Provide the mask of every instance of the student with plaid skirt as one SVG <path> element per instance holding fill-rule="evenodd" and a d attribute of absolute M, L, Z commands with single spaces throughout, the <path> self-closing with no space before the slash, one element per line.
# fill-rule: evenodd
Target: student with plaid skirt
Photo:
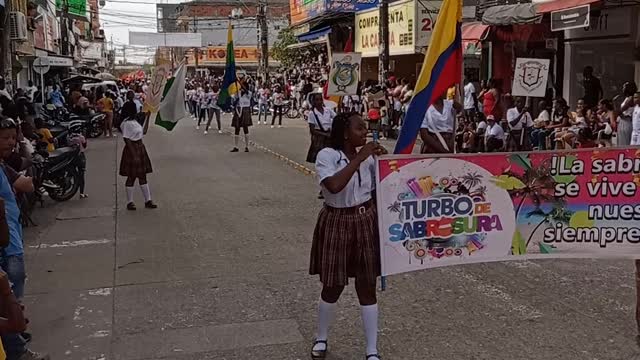
<path fill-rule="evenodd" d="M 134 95 L 133 91 L 129 91 L 127 95 L 128 101 L 123 105 L 122 114 L 123 121 L 121 127 L 123 138 L 125 143 L 120 164 L 119 174 L 127 178 L 125 184 L 127 199 L 127 210 L 137 210 L 133 200 L 134 194 L 134 185 L 137 178 L 145 200 L 145 208 L 154 209 L 158 207 L 152 200 L 149 186 L 147 182 L 147 174 L 152 173 L 152 166 L 145 147 L 142 141 L 143 135 L 147 132 L 149 124 L 149 119 L 144 123 L 144 127 L 137 121 L 138 113 L 137 107 L 134 101 Z"/>
<path fill-rule="evenodd" d="M 317 335 L 310 354 L 313 359 L 325 359 L 328 348 L 328 329 L 336 310 L 336 304 L 349 278 L 355 278 L 355 288 L 360 302 L 366 340 L 366 350 L 365 355 L 367 360 L 380 360 L 377 350 L 378 311 L 376 295 L 376 279 L 380 275 L 379 238 L 374 192 L 375 186 L 375 161 L 373 156 L 386 153 L 385 149 L 376 142 L 367 143 L 367 126 L 360 115 L 342 113 L 335 117 L 331 131 L 331 146 L 320 151 L 317 156 L 316 167 L 325 201 L 324 206 L 319 215 L 314 233 L 310 259 L 310 274 L 319 276 L 323 286 L 319 301 Z"/>

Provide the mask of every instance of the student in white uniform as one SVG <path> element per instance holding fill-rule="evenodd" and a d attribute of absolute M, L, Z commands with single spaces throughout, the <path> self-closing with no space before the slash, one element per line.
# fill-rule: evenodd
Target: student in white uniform
<path fill-rule="evenodd" d="M 152 200 L 149 186 L 147 182 L 147 174 L 152 173 L 152 165 L 142 140 L 148 129 L 149 121 L 146 121 L 144 127 L 138 122 L 135 116 L 127 116 L 121 125 L 122 134 L 125 143 L 120 164 L 119 174 L 127 178 L 125 184 L 127 199 L 127 210 L 137 210 L 133 200 L 134 194 L 134 185 L 137 178 L 145 200 L 145 208 L 152 209 L 158 208 Z M 136 104 L 132 101 L 134 96 L 132 90 L 128 94 L 129 101 L 124 106 L 123 111 L 128 114 L 137 113 Z"/>
<path fill-rule="evenodd" d="M 239 93 L 239 98 L 237 99 L 237 103 L 233 112 L 232 125 L 235 129 L 234 138 L 234 147 L 230 152 L 239 152 L 238 148 L 240 129 L 242 129 L 244 133 L 245 143 L 245 152 L 249 152 L 248 146 L 249 144 L 249 132 L 248 128 L 254 124 L 252 124 L 251 103 L 252 93 L 247 88 L 245 83 L 242 83 Z"/>
<path fill-rule="evenodd" d="M 463 106 L 455 101 L 445 99 L 446 91 L 427 110 L 420 131 L 420 136 L 423 142 L 421 153 L 453 153 L 454 147 L 454 126 L 457 113 L 463 111 Z"/>
<path fill-rule="evenodd" d="M 631 141 L 630 145 L 634 145 L 636 146 L 640 145 L 640 92 L 636 92 L 633 97 L 633 99 L 635 106 L 633 111 L 632 120 L 632 128 Z"/>
<path fill-rule="evenodd" d="M 515 107 L 511 108 L 507 110 L 507 119 L 510 131 L 510 143 L 515 151 L 524 151 L 528 146 L 528 136 L 527 134 L 533 126 L 533 119 L 524 103 L 524 99 L 521 97 L 516 97 L 515 102 Z"/>
<path fill-rule="evenodd" d="M 378 310 L 376 295 L 376 282 L 380 272 L 379 247 L 379 237 L 374 193 L 375 189 L 375 162 L 373 155 L 385 154 L 386 150 L 376 142 L 367 143 L 367 127 L 360 115 L 341 113 L 335 117 L 331 132 L 331 145 L 317 153 L 316 169 L 325 199 L 324 206 L 320 212 L 314 233 L 310 259 L 310 275 L 319 275 L 323 286 L 319 302 L 317 335 L 311 351 L 312 359 L 325 359 L 328 348 L 328 330 L 336 310 L 336 304 L 350 278 L 355 278 L 355 288 L 360 302 L 366 342 L 366 350 L 365 355 L 367 360 L 380 360 L 377 350 Z"/>
<path fill-rule="evenodd" d="M 487 152 L 494 152 L 502 150 L 504 146 L 504 140 L 505 136 L 504 131 L 500 125 L 496 121 L 494 115 L 488 115 L 487 118 L 488 124 L 487 129 L 485 133 L 485 141 Z"/>
<path fill-rule="evenodd" d="M 318 152 L 326 147 L 330 145 L 330 132 L 332 128 L 333 119 L 337 115 L 334 111 L 326 107 L 325 107 L 322 93 L 314 93 L 309 96 L 312 107 L 308 115 L 307 120 L 309 124 L 311 139 L 311 143 L 307 154 L 306 161 L 310 163 L 315 163 Z"/>

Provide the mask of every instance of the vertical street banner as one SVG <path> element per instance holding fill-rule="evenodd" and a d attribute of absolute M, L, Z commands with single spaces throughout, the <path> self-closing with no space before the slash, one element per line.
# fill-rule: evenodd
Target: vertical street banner
<path fill-rule="evenodd" d="M 608 148 L 553 152 L 436 155 L 390 155 L 377 158 L 377 192 L 382 274 L 388 275 L 441 266 L 494 261 L 557 258 L 640 258 L 640 148 Z"/>
<path fill-rule="evenodd" d="M 329 76 L 327 95 L 330 96 L 356 95 L 360 78 L 361 58 L 361 54 L 352 52 L 347 53 L 332 53 L 332 61 Z"/>
<path fill-rule="evenodd" d="M 512 95 L 517 96 L 544 97 L 547 88 L 547 84 L 550 66 L 550 59 L 522 58 L 517 58 L 515 68 L 512 87 Z"/>

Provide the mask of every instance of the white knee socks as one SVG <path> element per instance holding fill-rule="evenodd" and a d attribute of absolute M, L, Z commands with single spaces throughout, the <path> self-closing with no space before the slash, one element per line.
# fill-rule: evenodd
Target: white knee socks
<path fill-rule="evenodd" d="M 125 188 L 126 190 L 127 202 L 128 204 L 133 202 L 134 196 L 134 187 L 130 187 L 126 186 Z"/>
<path fill-rule="evenodd" d="M 151 198 L 150 189 L 148 184 L 142 184 L 144 185 L 140 185 L 141 190 L 143 194 L 145 201 L 145 203 L 151 201 Z"/>
<path fill-rule="evenodd" d="M 318 325 L 316 337 L 316 340 L 327 340 L 329 327 L 334 318 L 337 305 L 336 303 L 328 303 L 320 299 L 318 306 Z M 326 344 L 320 343 L 315 345 L 313 349 L 317 351 L 321 351 L 326 350 Z"/>
<path fill-rule="evenodd" d="M 366 355 L 377 354 L 377 343 L 378 321 L 378 304 L 370 305 L 367 306 L 361 305 L 361 311 L 365 335 L 366 343 Z"/>
<path fill-rule="evenodd" d="M 234 147 L 237 148 L 238 146 L 239 139 L 239 135 L 234 135 Z"/>

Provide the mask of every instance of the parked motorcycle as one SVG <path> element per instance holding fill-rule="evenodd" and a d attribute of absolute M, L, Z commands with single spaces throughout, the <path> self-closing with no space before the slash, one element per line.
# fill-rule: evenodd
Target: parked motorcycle
<path fill-rule="evenodd" d="M 81 158 L 80 155 L 81 151 L 78 146 L 63 147 L 48 153 L 47 150 L 39 146 L 35 153 L 33 162 L 34 170 L 34 186 L 38 189 L 44 188 L 52 200 L 61 202 L 66 201 L 74 197 L 78 191 L 81 179 L 79 170 Z"/>

